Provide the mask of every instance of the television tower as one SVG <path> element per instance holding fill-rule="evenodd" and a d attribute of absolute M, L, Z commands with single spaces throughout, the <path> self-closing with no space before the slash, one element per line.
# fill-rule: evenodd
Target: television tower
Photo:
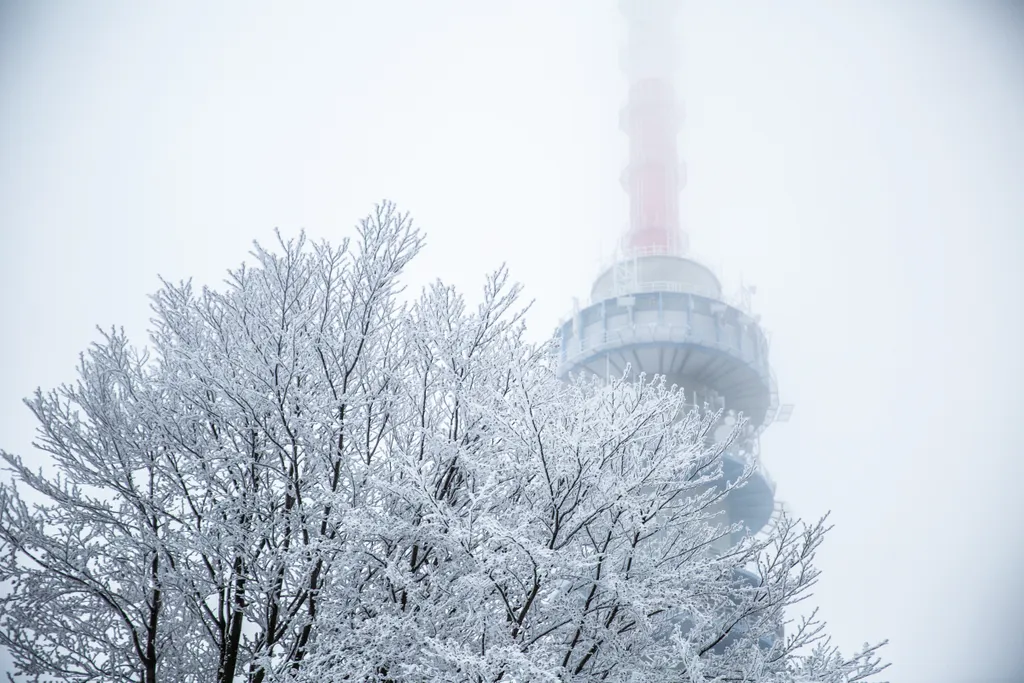
<path fill-rule="evenodd" d="M 560 375 L 595 374 L 605 378 L 658 374 L 685 390 L 687 404 L 723 410 L 722 422 L 715 431 L 718 439 L 728 433 L 741 413 L 746 419 L 745 430 L 724 455 L 723 483 L 735 481 L 750 464 L 754 475 L 723 499 L 721 513 L 727 523 L 740 523 L 753 535 L 770 524 L 776 511 L 774 485 L 759 461 L 759 434 L 774 419 L 787 419 L 791 405 L 779 410 L 775 381 L 768 361 L 768 341 L 749 305 L 749 290 L 741 303 L 725 299 L 717 275 L 689 254 L 688 237 L 680 221 L 679 196 L 685 181 L 676 141 L 681 115 L 676 101 L 673 25 L 678 3 L 674 0 L 621 0 L 620 5 L 627 22 L 628 38 L 621 60 L 628 82 L 628 99 L 621 113 L 621 125 L 629 140 L 629 160 L 621 181 L 629 197 L 629 223 L 612 264 L 601 272 L 592 286 L 590 302 L 561 325 Z M 735 539 L 723 539 L 723 551 Z"/>

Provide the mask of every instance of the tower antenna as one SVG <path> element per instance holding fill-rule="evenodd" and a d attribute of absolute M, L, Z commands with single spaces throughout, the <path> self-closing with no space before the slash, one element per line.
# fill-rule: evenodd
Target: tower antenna
<path fill-rule="evenodd" d="M 674 22 L 678 7 L 678 0 L 621 0 L 620 8 L 627 22 L 627 41 L 620 60 L 628 82 L 628 99 L 620 114 L 620 125 L 629 138 L 629 162 L 622 175 L 622 184 L 629 196 L 630 220 L 622 245 L 625 253 L 662 253 L 682 255 L 688 251 L 688 237 L 680 222 L 679 194 L 685 183 L 683 168 L 678 157 L 677 138 L 681 117 L 674 86 L 677 58 L 675 50 Z"/>

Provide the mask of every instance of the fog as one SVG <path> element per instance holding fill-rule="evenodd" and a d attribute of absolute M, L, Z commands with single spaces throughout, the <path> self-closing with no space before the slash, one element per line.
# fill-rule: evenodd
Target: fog
<path fill-rule="evenodd" d="M 1020 415 L 1024 213 L 1024 22 L 1017 6 L 982 2 L 691 2 L 680 12 L 680 93 L 686 114 L 679 142 L 689 175 L 682 208 L 693 248 L 722 270 L 728 291 L 753 282 L 783 402 L 796 404 L 792 420 L 769 428 L 761 448 L 782 498 L 797 514 L 812 518 L 831 510 L 835 527 L 819 556 L 823 574 L 815 598 L 843 650 L 889 637 L 890 679 L 908 683 L 1022 680 L 1021 588 L 1024 427 Z M 0 282 L 3 293 L 0 380 L 0 447 L 28 454 L 35 424 L 21 398 L 74 378 L 78 353 L 99 337 L 94 326 L 123 325 L 139 343 L 145 343 L 149 298 L 162 277 L 214 284 L 246 257 L 253 238 L 271 244 L 274 230 L 340 241 L 381 198 L 396 200 L 428 233 L 428 246 L 407 276 L 414 290 L 437 276 L 475 294 L 487 272 L 505 261 L 535 303 L 528 322 L 534 339 L 545 338 L 590 284 L 627 221 L 626 196 L 618 184 L 628 142 L 617 126 L 626 87 L 617 62 L 625 26 L 612 0 L 286 3 L 109 2 L 41 3 L 22 0 L 0 4 Z"/>

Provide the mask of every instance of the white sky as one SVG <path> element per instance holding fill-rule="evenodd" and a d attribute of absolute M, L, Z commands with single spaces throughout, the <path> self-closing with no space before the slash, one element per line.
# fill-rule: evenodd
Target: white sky
<path fill-rule="evenodd" d="M 783 400 L 797 405 L 792 421 L 771 427 L 762 446 L 782 499 L 808 518 L 832 509 L 835 528 L 819 557 L 824 574 L 816 597 L 843 649 L 888 636 L 894 682 L 978 682 L 1010 668 L 1024 646 L 1020 628 L 1022 539 L 1021 305 L 1024 210 L 1024 24 L 1008 2 L 749 2 L 690 0 L 681 14 L 681 92 L 688 117 L 680 140 L 690 179 L 682 202 L 693 245 L 723 269 L 731 290 L 743 279 L 759 286 L 755 303 L 773 337 L 772 356 Z M 20 398 L 73 378 L 77 354 L 98 337 L 93 326 L 123 325 L 142 343 L 158 275 L 213 284 L 245 258 L 253 238 L 271 243 L 274 227 L 339 241 L 380 198 L 394 199 L 428 231 L 429 244 L 408 278 L 416 287 L 437 275 L 475 294 L 486 272 L 504 261 L 537 301 L 529 322 L 537 339 L 547 334 L 588 286 L 626 221 L 626 197 L 617 184 L 627 146 L 617 124 L 626 89 L 617 65 L 625 27 L 612 0 L 301 2 L 0 2 L 0 445 L 27 453 L 34 425 Z"/>

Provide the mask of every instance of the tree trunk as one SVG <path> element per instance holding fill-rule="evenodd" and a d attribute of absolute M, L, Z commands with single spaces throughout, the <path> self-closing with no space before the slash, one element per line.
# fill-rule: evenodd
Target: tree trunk
<path fill-rule="evenodd" d="M 237 666 L 238 654 L 245 607 L 245 578 L 243 572 L 244 567 L 240 555 L 234 561 L 235 584 L 234 597 L 234 606 L 229 623 L 229 635 L 226 645 L 227 651 L 222 659 L 223 665 L 218 677 L 218 683 L 233 683 L 235 671 Z"/>

